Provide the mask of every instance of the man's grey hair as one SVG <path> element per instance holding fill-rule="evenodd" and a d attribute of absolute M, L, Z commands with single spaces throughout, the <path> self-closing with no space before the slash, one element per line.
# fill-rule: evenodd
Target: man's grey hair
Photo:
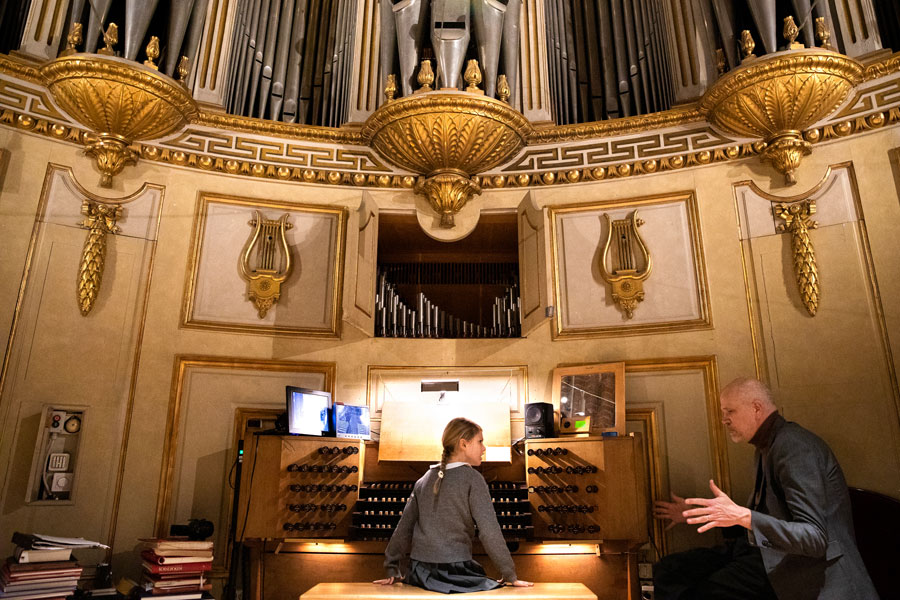
<path fill-rule="evenodd" d="M 749 400 L 759 400 L 764 406 L 775 407 L 774 397 L 768 386 L 764 383 L 754 378 L 744 377 L 740 377 L 730 382 L 721 392 L 721 396 L 734 395 Z"/>

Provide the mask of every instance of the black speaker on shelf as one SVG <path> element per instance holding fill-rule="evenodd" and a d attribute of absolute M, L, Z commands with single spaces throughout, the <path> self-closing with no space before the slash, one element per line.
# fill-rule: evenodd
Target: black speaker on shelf
<path fill-rule="evenodd" d="M 525 437 L 529 439 L 554 437 L 554 420 L 553 405 L 545 402 L 527 403 L 525 409 Z"/>

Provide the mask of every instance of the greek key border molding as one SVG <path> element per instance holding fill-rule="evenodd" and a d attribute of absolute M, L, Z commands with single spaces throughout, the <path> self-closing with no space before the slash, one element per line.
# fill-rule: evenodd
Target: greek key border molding
<path fill-rule="evenodd" d="M 730 138 L 712 129 L 693 104 L 660 113 L 611 121 L 537 129 L 526 147 L 511 162 L 475 179 L 485 189 L 546 186 L 625 177 L 741 159 L 760 154 L 762 143 Z M 169 138 L 135 147 L 142 159 L 209 171 L 286 181 L 350 186 L 413 189 L 416 177 L 387 165 L 374 150 L 362 144 L 357 130 L 292 125 L 203 112 L 198 121 Z M 0 124 L 81 145 L 86 132 L 54 105 L 34 66 L 0 54 Z M 900 123 L 900 52 L 866 67 L 865 81 L 856 88 L 854 96 L 822 123 L 804 133 L 806 141 L 818 143 Z"/>

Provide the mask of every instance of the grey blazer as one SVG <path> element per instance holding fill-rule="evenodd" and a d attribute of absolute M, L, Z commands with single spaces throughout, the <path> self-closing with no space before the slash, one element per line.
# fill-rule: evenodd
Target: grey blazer
<path fill-rule="evenodd" d="M 748 534 L 750 543 L 759 546 L 770 583 L 780 599 L 866 600 L 878 598 L 855 544 L 849 496 L 842 470 L 827 444 L 812 432 L 779 417 L 773 427 L 771 445 L 758 458 L 762 463 L 764 483 L 762 512 L 752 511 L 752 527 Z"/>

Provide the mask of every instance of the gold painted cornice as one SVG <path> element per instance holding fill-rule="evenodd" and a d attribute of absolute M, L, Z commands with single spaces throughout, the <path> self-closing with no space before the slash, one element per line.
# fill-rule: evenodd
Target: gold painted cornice
<path fill-rule="evenodd" d="M 709 88 L 700 101 L 700 108 L 714 125 L 732 135 L 763 140 L 762 159 L 771 161 L 778 170 L 785 175 L 786 184 L 795 182 L 793 172 L 798 166 L 803 155 L 811 153 L 810 143 L 803 139 L 801 132 L 830 114 L 844 101 L 863 76 L 862 65 L 849 57 L 829 51 L 817 49 L 785 51 L 750 60 L 725 75 Z"/>
<path fill-rule="evenodd" d="M 358 129 L 345 128 L 337 128 L 271 121 L 256 118 L 232 115 L 216 111 L 206 111 L 200 113 L 197 119 L 192 121 L 197 125 L 220 129 L 266 135 L 289 139 L 361 146 L 365 144 Z"/>
<path fill-rule="evenodd" d="M 412 189 L 415 183 L 415 177 L 400 173 L 371 172 L 364 169 L 347 171 L 309 163 L 291 164 L 284 159 L 266 161 L 264 157 L 220 157 L 195 148 L 173 148 L 151 143 L 135 144 L 141 159 L 201 170 L 273 180 L 357 187 Z M 762 142 L 736 143 L 730 146 L 669 154 L 655 158 L 638 158 L 610 164 L 553 169 L 536 169 L 508 174 L 476 177 L 472 180 L 484 189 L 552 186 L 669 171 L 758 156 L 764 148 Z M 47 86 L 37 65 L 18 56 L 0 55 L 0 74 L 8 76 L 0 85 L 0 124 L 33 134 L 82 145 L 87 132 L 56 111 L 45 92 L 29 86 Z M 704 121 L 696 103 L 650 115 L 575 125 L 540 127 L 528 136 L 527 145 L 555 144 L 649 131 Z M 826 125 L 803 132 L 804 140 L 813 144 L 849 136 L 900 123 L 900 107 L 887 107 L 891 99 L 883 95 L 895 88 L 891 79 L 858 92 L 860 99 L 850 103 Z M 212 110 L 202 110 L 194 123 L 205 127 L 302 140 L 359 146 L 364 144 L 359 130 L 350 127 L 337 129 L 273 122 L 228 115 Z M 866 82 L 900 73 L 900 52 L 865 67 L 863 78 Z"/>
<path fill-rule="evenodd" d="M 435 211 L 441 215 L 441 227 L 450 228 L 454 226 L 454 215 L 475 195 L 481 193 L 481 187 L 475 178 L 478 174 L 500 165 L 522 149 L 533 130 L 531 123 L 520 113 L 504 102 L 478 94 L 440 91 L 416 94 L 385 103 L 368 118 L 361 132 L 363 140 L 370 145 L 385 159 L 402 168 L 422 176 L 416 183 L 415 190 L 427 198 Z"/>
<path fill-rule="evenodd" d="M 75 54 L 55 59 L 41 66 L 39 71 L 56 103 L 70 116 L 90 130 L 91 134 L 85 136 L 86 152 L 96 158 L 98 167 L 102 174 L 101 185 L 108 187 L 113 176 L 120 172 L 124 165 L 137 159 L 137 153 L 129 146 L 135 141 L 159 138 L 181 129 L 198 115 L 197 105 L 187 90 L 175 81 L 152 68 L 121 59 L 91 54 Z"/>
<path fill-rule="evenodd" d="M 528 145 L 537 145 L 598 138 L 634 133 L 655 129 L 682 125 L 702 121 L 705 115 L 700 111 L 698 103 L 694 102 L 656 113 L 580 124 L 558 125 L 536 128 L 532 135 L 528 137 Z"/>

